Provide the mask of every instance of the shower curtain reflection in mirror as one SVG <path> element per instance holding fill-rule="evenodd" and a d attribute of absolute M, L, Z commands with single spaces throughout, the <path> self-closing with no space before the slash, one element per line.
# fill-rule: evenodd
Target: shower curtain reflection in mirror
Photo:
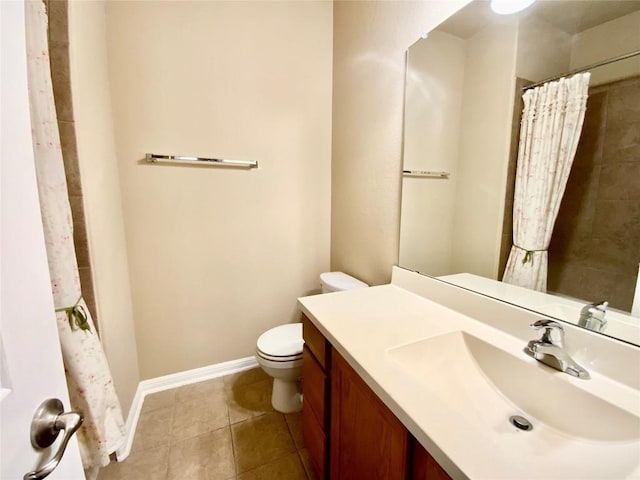
<path fill-rule="evenodd" d="M 527 90 L 523 95 L 524 105 L 520 133 L 513 212 L 513 242 L 503 280 L 505 282 L 540 291 L 546 291 L 547 283 L 548 255 L 547 251 L 579 140 L 585 113 L 590 74 L 582 73 Z"/>

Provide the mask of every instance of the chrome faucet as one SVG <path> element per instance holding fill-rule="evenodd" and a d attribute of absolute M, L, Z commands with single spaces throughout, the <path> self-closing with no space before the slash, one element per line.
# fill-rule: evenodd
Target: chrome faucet
<path fill-rule="evenodd" d="M 603 332 L 607 324 L 607 321 L 605 317 L 608 305 L 608 301 L 602 301 L 602 302 L 587 304 L 581 310 L 580 317 L 578 325 L 594 331 Z"/>
<path fill-rule="evenodd" d="M 546 319 L 541 319 L 530 325 L 532 328 L 543 331 L 540 339 L 528 342 L 527 348 L 528 352 L 537 360 L 545 364 L 570 375 L 583 379 L 589 379 L 590 376 L 588 372 L 574 361 L 565 350 L 564 345 L 564 330 L 561 324 L 555 321 Z"/>

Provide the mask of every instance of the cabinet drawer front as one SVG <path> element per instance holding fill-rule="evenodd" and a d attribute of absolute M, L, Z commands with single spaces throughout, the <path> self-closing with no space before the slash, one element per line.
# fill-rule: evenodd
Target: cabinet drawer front
<path fill-rule="evenodd" d="M 316 358 L 322 368 L 326 370 L 328 365 L 327 360 L 328 343 L 322 334 L 304 314 L 302 315 L 303 323 L 303 337 L 306 345 Z"/>
<path fill-rule="evenodd" d="M 320 479 L 324 479 L 326 470 L 326 437 L 324 432 L 314 415 L 309 408 L 303 406 L 302 419 L 303 442 L 308 451 L 310 459 Z"/>
<path fill-rule="evenodd" d="M 323 429 L 327 425 L 326 410 L 325 408 L 327 400 L 326 394 L 328 381 L 326 375 L 307 347 L 305 346 L 303 350 L 303 361 L 302 388 L 304 396 L 303 408 L 310 408 L 316 416 L 318 422 Z"/>

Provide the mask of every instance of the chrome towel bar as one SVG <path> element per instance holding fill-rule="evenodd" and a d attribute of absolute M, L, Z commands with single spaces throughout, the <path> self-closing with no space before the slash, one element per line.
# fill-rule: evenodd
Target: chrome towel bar
<path fill-rule="evenodd" d="M 233 160 L 210 158 L 206 158 L 190 156 L 172 155 L 164 155 L 148 153 L 145 156 L 146 161 L 150 163 L 181 163 L 201 165 L 234 167 L 245 168 L 258 168 L 258 161 L 249 161 Z"/>
<path fill-rule="evenodd" d="M 449 172 L 439 171 L 434 171 L 412 170 L 403 170 L 403 176 L 419 177 L 440 178 L 445 178 L 445 179 L 449 178 L 450 174 Z"/>

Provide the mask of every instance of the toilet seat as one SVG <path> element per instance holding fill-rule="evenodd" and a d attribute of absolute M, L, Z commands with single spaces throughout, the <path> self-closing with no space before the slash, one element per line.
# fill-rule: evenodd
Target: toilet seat
<path fill-rule="evenodd" d="M 303 367 L 303 352 L 304 342 L 301 322 L 274 327 L 262 334 L 257 340 L 255 358 L 260 366 L 273 380 L 273 386 L 271 400 L 272 406 L 276 411 L 284 413 L 292 413 L 302 411 L 301 379 Z M 368 285 L 350 276 L 340 272 L 327 272 L 322 274 L 320 280 L 322 293 L 368 287 Z"/>
<path fill-rule="evenodd" d="M 257 345 L 257 354 L 264 359 L 276 362 L 289 362 L 298 360 L 302 357 L 302 353 L 304 342 L 302 336 L 302 323 L 295 323 L 277 326 L 265 332 L 258 338 Z"/>
<path fill-rule="evenodd" d="M 302 354 L 291 356 L 281 357 L 283 356 L 271 356 L 264 353 L 259 350 L 256 351 L 257 355 L 262 358 L 273 362 L 290 362 L 301 359 L 302 358 Z"/>

